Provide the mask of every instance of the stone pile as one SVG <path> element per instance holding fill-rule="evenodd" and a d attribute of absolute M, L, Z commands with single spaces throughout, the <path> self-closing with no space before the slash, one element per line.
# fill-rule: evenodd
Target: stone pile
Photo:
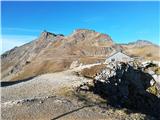
<path fill-rule="evenodd" d="M 137 64 L 136 66 L 132 63 L 112 62 L 108 64 L 107 64 L 105 69 L 99 74 L 95 77 L 94 84 L 94 90 L 93 88 L 94 93 L 99 94 L 99 95 L 107 100 L 109 104 L 113 105 L 117 107 L 126 107 L 132 109 L 137 110 L 144 113 L 150 114 L 159 118 L 160 118 L 159 114 L 157 113 L 160 113 L 160 100 L 158 97 L 158 90 L 156 86 L 155 87 L 156 82 L 152 76 L 152 75 L 143 71 L 143 66 Z"/>

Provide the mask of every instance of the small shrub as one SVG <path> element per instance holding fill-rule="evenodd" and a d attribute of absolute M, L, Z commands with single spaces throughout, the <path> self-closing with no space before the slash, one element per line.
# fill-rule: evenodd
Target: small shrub
<path fill-rule="evenodd" d="M 147 91 L 150 93 L 156 95 L 158 94 L 158 91 L 155 85 L 152 86 L 147 89 Z"/>
<path fill-rule="evenodd" d="M 155 71 L 156 74 L 159 75 L 160 75 L 160 67 L 158 67 Z"/>
<path fill-rule="evenodd" d="M 152 57 L 152 55 L 153 54 L 149 53 L 145 56 L 150 57 Z"/>

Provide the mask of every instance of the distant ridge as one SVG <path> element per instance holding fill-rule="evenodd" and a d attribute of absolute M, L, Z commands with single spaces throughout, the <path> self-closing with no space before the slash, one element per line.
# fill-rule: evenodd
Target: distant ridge
<path fill-rule="evenodd" d="M 1 55 L 2 65 L 2 78 L 5 82 L 5 80 L 18 80 L 46 73 L 62 71 L 70 68 L 71 63 L 76 60 L 83 64 L 87 64 L 100 62 L 104 62 L 107 56 L 116 51 L 122 51 L 132 56 L 138 56 L 142 57 L 147 60 L 147 59 L 156 60 L 160 60 L 160 57 L 158 51 L 160 51 L 160 47 L 156 46 L 152 43 L 148 41 L 144 40 L 140 40 L 127 44 L 116 44 L 112 39 L 110 35 L 98 32 L 94 30 L 84 29 L 75 29 L 71 35 L 65 36 L 62 34 L 57 34 L 47 31 L 43 31 L 37 39 L 23 45 L 10 50 Z"/>
<path fill-rule="evenodd" d="M 131 42 L 127 44 L 132 45 L 136 45 L 140 46 L 149 45 L 153 45 L 153 43 L 147 40 L 138 40 L 135 42 Z"/>

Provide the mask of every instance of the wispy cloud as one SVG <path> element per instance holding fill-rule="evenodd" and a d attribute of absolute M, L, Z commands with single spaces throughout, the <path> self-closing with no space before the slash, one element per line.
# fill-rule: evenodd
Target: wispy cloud
<path fill-rule="evenodd" d="M 36 39 L 36 36 L 24 35 L 2 35 L 0 39 L 1 42 L 0 43 L 1 45 L 0 46 L 2 46 L 2 51 L 1 49 L 0 54 L 4 53 L 4 52 L 13 48 L 17 46 L 20 46 L 26 43 L 35 39 Z"/>

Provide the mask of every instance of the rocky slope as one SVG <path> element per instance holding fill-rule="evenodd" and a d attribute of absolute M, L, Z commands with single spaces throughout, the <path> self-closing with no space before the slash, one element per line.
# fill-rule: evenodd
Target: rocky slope
<path fill-rule="evenodd" d="M 19 119 L 28 120 L 82 120 L 91 120 L 89 119 L 95 120 L 99 119 L 106 120 L 123 120 L 121 119 L 128 120 L 156 120 L 155 117 L 138 112 L 134 112 L 131 110 L 124 108 L 115 108 L 110 105 L 103 99 L 100 96 L 88 91 L 77 91 L 77 88 L 83 86 L 83 84 L 94 83 L 92 79 L 85 78 L 82 76 L 78 76 L 74 73 L 80 72 L 83 69 L 89 68 L 99 64 L 92 64 L 90 65 L 84 65 L 84 66 L 61 72 L 47 74 L 38 76 L 27 80 L 22 82 L 4 82 L 1 87 L 2 94 L 1 98 L 1 116 L 3 120 L 11 120 L 9 119 L 15 120 Z"/>
<path fill-rule="evenodd" d="M 151 70 L 157 69 L 157 66 L 151 63 L 147 65 L 131 63 L 115 62 L 110 62 L 110 63 L 98 65 L 94 66 L 90 68 L 86 68 L 79 73 L 81 74 L 85 77 L 94 79 L 93 80 L 93 85 L 89 84 L 86 84 L 82 86 L 80 86 L 79 90 L 82 91 L 91 91 L 96 94 L 100 95 L 102 98 L 106 99 L 107 103 L 117 108 L 126 108 L 153 116 L 154 116 L 158 119 L 160 119 L 160 98 L 159 100 L 160 94 L 160 90 L 159 86 L 160 78 L 159 80 L 160 75 L 156 71 L 158 70 L 153 71 Z M 156 77 L 153 76 L 158 76 Z"/>
<path fill-rule="evenodd" d="M 90 62 L 94 62 L 102 59 L 102 57 L 96 57 L 99 56 L 104 56 L 111 51 L 113 51 L 112 47 L 111 47 L 113 43 L 111 39 L 108 35 L 102 34 L 94 31 L 88 30 L 80 29 L 75 31 L 69 36 L 64 37 L 63 35 L 57 35 L 47 32 L 46 31 L 42 33 L 38 39 L 31 42 L 22 46 L 18 47 L 6 52 L 1 56 L 2 60 L 2 77 L 8 79 L 8 80 L 13 79 L 22 79 L 33 76 L 38 75 L 43 73 L 61 71 L 66 69 L 69 68 L 69 67 L 73 60 L 78 60 L 85 63 Z"/>
<path fill-rule="evenodd" d="M 145 60 L 151 60 L 160 61 L 160 48 L 159 46 L 152 43 L 148 41 L 144 40 L 136 40 L 138 41 L 126 44 L 121 44 L 121 45 L 128 54 L 132 56 L 136 56 L 140 57 Z"/>
<path fill-rule="evenodd" d="M 137 43 L 138 45 L 129 44 L 127 45 L 119 45 L 115 44 L 109 35 L 100 33 L 93 30 L 81 29 L 76 29 L 71 35 L 67 36 L 60 34 L 55 34 L 45 31 L 41 33 L 40 37 L 22 46 L 13 48 L 12 50 L 8 51 L 1 55 L 2 63 L 2 77 L 3 81 L 12 80 L 19 80 L 35 76 L 42 74 L 47 73 L 62 71 L 68 69 L 73 61 L 77 60 L 81 63 L 86 64 L 90 63 L 103 62 L 107 55 L 109 55 L 114 52 L 118 50 L 123 50 L 133 56 L 140 56 L 151 59 L 160 60 L 158 51 L 160 50 L 159 46 L 152 45 L 145 42 L 141 42 Z"/>
<path fill-rule="evenodd" d="M 143 46 L 154 45 L 154 44 L 148 41 L 144 40 L 138 40 L 135 42 L 131 42 L 127 44 L 129 45 L 133 45 L 135 47 L 142 47 Z"/>

